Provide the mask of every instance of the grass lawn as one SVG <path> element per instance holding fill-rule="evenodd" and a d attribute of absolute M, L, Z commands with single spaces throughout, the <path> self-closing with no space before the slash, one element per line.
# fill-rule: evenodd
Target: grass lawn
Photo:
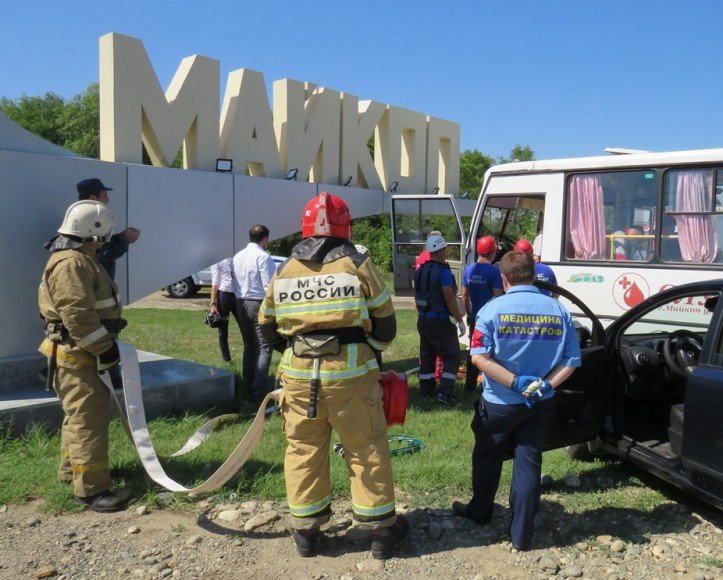
<path fill-rule="evenodd" d="M 406 434 L 422 439 L 427 447 L 420 453 L 393 458 L 395 481 L 401 500 L 413 506 L 448 507 L 453 499 L 468 499 L 471 486 L 471 454 L 473 439 L 469 426 L 475 395 L 459 391 L 461 403 L 457 408 L 442 407 L 420 397 L 416 377 L 410 377 L 410 404 L 405 425 L 392 428 L 390 434 Z M 598 461 L 586 463 L 570 460 L 562 449 L 544 454 L 543 472 L 551 475 L 557 483 L 545 492 L 548 498 L 559 501 L 565 510 L 577 512 L 604 506 L 650 511 L 667 499 L 660 491 L 662 483 L 649 488 L 650 478 L 619 463 Z M 73 508 L 70 486 L 57 483 L 55 477 L 59 444 L 59 434 L 49 435 L 42 426 L 36 426 L 16 440 L 0 432 L 0 504 L 41 498 L 50 513 Z M 196 311 L 149 309 L 128 309 L 124 314 L 130 323 L 121 338 L 140 349 L 216 366 L 221 365 L 216 332 L 202 324 L 203 313 Z M 218 494 L 220 500 L 232 493 L 241 499 L 284 499 L 283 457 L 285 445 L 280 418 L 276 415 L 267 420 L 264 438 L 249 462 Z M 250 425 L 250 419 L 220 429 L 200 448 L 181 458 L 165 460 L 163 464 L 170 476 L 190 487 L 202 481 L 225 460 Z M 147 477 L 119 421 L 115 419 L 111 426 L 111 470 L 118 484 L 131 486 L 138 501 L 149 502 L 162 490 Z M 174 452 L 208 417 L 189 415 L 150 422 L 150 433 L 160 455 Z M 417 338 L 414 311 L 401 309 L 398 313 L 399 337 L 385 354 L 385 361 L 389 368 L 404 370 L 417 366 Z M 331 461 L 333 492 L 336 497 L 349 498 L 347 470 L 344 461 L 332 452 Z M 506 462 L 497 499 L 504 502 L 509 492 L 511 463 Z M 231 342 L 233 360 L 241 362 L 242 343 L 237 329 L 231 328 Z M 568 472 L 580 476 L 584 484 L 579 489 L 569 489 L 561 481 Z M 599 475 L 611 476 L 616 485 L 609 490 L 594 484 Z M 250 414 L 256 410 L 245 401 L 239 411 Z M 236 362 L 225 367 L 236 373 L 239 383 L 240 367 Z M 274 371 L 279 358 L 276 353 L 271 367 Z M 182 494 L 176 494 L 179 502 L 185 501 Z"/>

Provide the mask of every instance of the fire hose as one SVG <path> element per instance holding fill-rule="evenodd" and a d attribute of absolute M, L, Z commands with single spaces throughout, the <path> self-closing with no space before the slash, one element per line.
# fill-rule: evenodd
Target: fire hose
<path fill-rule="evenodd" d="M 110 391 L 121 413 L 127 431 L 135 446 L 144 468 L 153 481 L 170 491 L 203 494 L 214 491 L 222 486 L 233 477 L 249 458 L 262 438 L 267 405 L 272 399 L 278 403 L 281 393 L 280 388 L 266 395 L 262 402 L 250 428 L 228 458 L 206 481 L 195 487 L 190 489 L 176 482 L 166 474 L 155 451 L 148 429 L 142 397 L 139 365 L 137 351 L 130 345 L 119 342 L 125 406 L 125 414 L 112 386 L 109 373 L 101 373 L 101 378 Z M 218 425 L 238 418 L 237 414 L 228 414 L 214 418 L 197 430 L 181 448 L 168 457 L 177 457 L 185 454 L 199 446 Z"/>
<path fill-rule="evenodd" d="M 221 487 L 234 476 L 249 458 L 262 438 L 265 416 L 275 409 L 266 409 L 271 399 L 278 404 L 283 389 L 277 389 L 266 395 L 261 404 L 249 429 L 228 458 L 207 480 L 193 488 L 188 488 L 171 479 L 164 471 L 154 447 L 148 428 L 143 401 L 137 351 L 130 345 L 118 342 L 125 407 L 119 401 L 108 372 L 100 373 L 101 379 L 109 390 L 119 410 L 125 429 L 135 446 L 144 468 L 153 481 L 171 491 L 199 495 L 209 493 Z M 383 395 L 385 417 L 389 425 L 404 424 L 408 396 L 406 375 L 418 371 L 412 368 L 408 373 L 384 372 L 380 381 Z M 219 425 L 237 420 L 239 414 L 225 414 L 210 420 L 195 432 L 179 450 L 166 457 L 179 457 L 197 448 Z M 422 450 L 425 446 L 421 440 L 405 435 L 395 435 L 388 438 L 391 444 L 402 442 L 408 445 L 392 448 L 391 455 L 395 456 Z"/>

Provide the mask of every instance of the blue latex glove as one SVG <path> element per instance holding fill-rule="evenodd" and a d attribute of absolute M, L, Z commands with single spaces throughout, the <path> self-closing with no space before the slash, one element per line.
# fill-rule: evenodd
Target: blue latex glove
<path fill-rule="evenodd" d="M 512 390 L 516 392 L 521 394 L 525 392 L 531 383 L 541 380 L 540 377 L 529 375 L 518 375 L 515 379 L 511 386 Z"/>
<path fill-rule="evenodd" d="M 528 408 L 532 408 L 537 401 L 541 399 L 549 393 L 553 393 L 554 389 L 549 381 L 542 381 L 543 385 L 539 388 L 531 393 L 525 398 L 525 402 Z"/>

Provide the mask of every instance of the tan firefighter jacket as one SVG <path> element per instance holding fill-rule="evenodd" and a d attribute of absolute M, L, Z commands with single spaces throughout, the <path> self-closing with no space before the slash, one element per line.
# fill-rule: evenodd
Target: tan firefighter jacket
<path fill-rule="evenodd" d="M 296 334 L 321 333 L 327 330 L 355 328 L 363 330 L 366 336 L 366 343 L 343 345 L 339 355 L 325 356 L 321 363 L 321 380 L 329 384 L 361 377 L 371 371 L 378 372 L 378 366 L 372 348 L 381 352 L 391 343 L 396 333 L 396 322 L 392 300 L 379 271 L 370 258 L 359 253 L 351 243 L 339 238 L 312 238 L 304 240 L 295 246 L 289 259 L 280 267 L 272 280 L 260 309 L 259 323 L 266 338 L 278 347 Z M 295 357 L 290 348 L 286 348 L 279 367 L 285 378 L 293 380 L 308 380 L 312 378 L 312 359 Z"/>
<path fill-rule="evenodd" d="M 47 262 L 40 285 L 38 298 L 41 317 L 46 325 L 46 337 L 49 329 L 62 322 L 63 335 L 60 341 L 57 333 L 50 336 L 58 343 L 57 360 L 59 366 L 76 367 L 96 364 L 96 357 L 111 348 L 120 329 L 122 309 L 117 287 L 94 256 L 101 243 L 85 243 L 78 247 L 54 252 Z M 47 337 L 38 349 L 47 356 L 51 355 L 53 342 Z"/>

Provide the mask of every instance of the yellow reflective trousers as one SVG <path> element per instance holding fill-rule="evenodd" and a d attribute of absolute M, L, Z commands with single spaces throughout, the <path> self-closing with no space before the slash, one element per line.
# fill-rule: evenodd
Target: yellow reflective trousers
<path fill-rule="evenodd" d="M 322 382 L 319 392 L 316 419 L 307 418 L 309 399 L 309 382 L 284 379 L 281 410 L 288 445 L 284 463 L 287 493 L 293 528 L 299 529 L 315 529 L 328 521 L 330 516 L 331 494 L 329 451 L 332 428 L 337 432 L 345 452 L 344 456 L 351 482 L 352 505 L 356 524 L 365 528 L 387 527 L 396 522 L 393 480 L 385 417 L 383 411 L 381 389 L 376 379 L 377 373 L 370 373 L 358 379 L 345 381 L 343 385 L 329 386 Z"/>

